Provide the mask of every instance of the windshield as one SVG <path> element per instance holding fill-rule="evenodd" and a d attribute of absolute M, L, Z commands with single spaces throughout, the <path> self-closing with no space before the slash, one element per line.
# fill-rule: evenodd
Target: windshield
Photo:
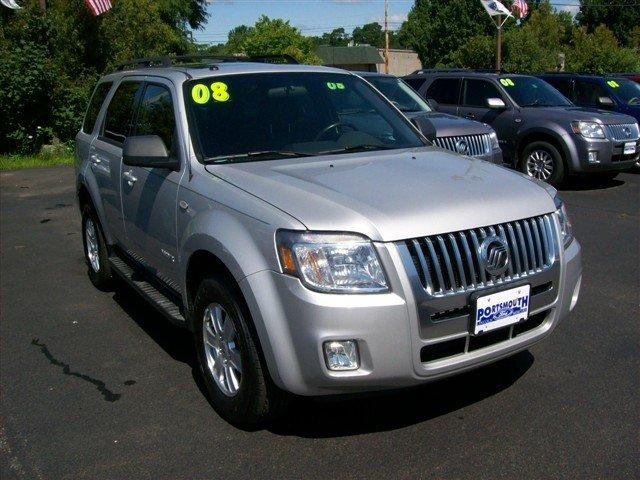
<path fill-rule="evenodd" d="M 499 80 L 501 84 L 516 103 L 522 107 L 551 106 L 568 106 L 572 105 L 570 101 L 548 83 L 536 77 L 519 77 L 500 77 Z"/>
<path fill-rule="evenodd" d="M 376 77 L 364 77 L 372 84 L 403 112 L 429 112 L 431 110 L 427 103 L 410 87 L 403 80 L 393 77 Z"/>
<path fill-rule="evenodd" d="M 185 97 L 190 109 L 190 123 L 198 153 L 205 162 L 222 163 L 265 160 L 286 157 L 341 153 L 348 151 L 395 149 L 425 146 L 424 142 L 405 119 L 365 82 L 352 74 L 314 73 L 268 73 L 219 76 L 185 82 Z"/>
<path fill-rule="evenodd" d="M 615 96 L 616 96 L 625 104 L 632 106 L 640 106 L 640 85 L 633 81 L 622 79 L 616 79 L 614 80 L 607 80 L 606 83 Z"/>

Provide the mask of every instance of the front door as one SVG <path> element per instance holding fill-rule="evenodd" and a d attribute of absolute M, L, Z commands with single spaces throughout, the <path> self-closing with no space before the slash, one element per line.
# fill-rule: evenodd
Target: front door
<path fill-rule="evenodd" d="M 515 126 L 514 110 L 512 105 L 508 98 L 490 81 L 482 79 L 465 79 L 464 82 L 461 102 L 459 110 L 459 116 L 472 120 L 478 121 L 489 124 L 496 132 L 501 147 L 506 158 L 511 158 L 514 148 L 514 136 Z M 501 99 L 505 102 L 506 108 L 502 109 L 489 108 L 488 103 L 488 98 L 496 98 Z"/>
<path fill-rule="evenodd" d="M 178 274 L 177 242 L 176 231 L 177 199 L 178 186 L 184 167 L 178 172 L 166 169 L 129 166 L 123 163 L 121 179 L 122 205 L 125 231 L 128 244 L 136 255 L 152 273 L 173 287 L 177 286 Z M 180 152 L 171 85 L 160 81 L 145 85 L 131 135 L 158 135 L 164 142 L 171 156 L 180 157 Z"/>

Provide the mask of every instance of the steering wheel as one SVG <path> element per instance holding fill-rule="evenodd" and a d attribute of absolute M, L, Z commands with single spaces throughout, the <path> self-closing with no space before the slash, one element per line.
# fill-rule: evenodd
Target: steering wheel
<path fill-rule="evenodd" d="M 632 97 L 628 102 L 629 105 L 639 105 L 640 103 L 640 97 Z"/>
<path fill-rule="evenodd" d="M 350 124 L 345 123 L 341 122 L 336 122 L 326 127 L 315 137 L 314 141 L 319 141 L 332 130 L 336 128 L 336 133 L 338 133 L 340 127 L 347 127 L 353 131 L 357 131 L 357 128 Z"/>

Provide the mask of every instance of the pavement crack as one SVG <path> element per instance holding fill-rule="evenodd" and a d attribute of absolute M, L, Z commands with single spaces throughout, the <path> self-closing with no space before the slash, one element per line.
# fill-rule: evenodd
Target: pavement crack
<path fill-rule="evenodd" d="M 38 338 L 34 338 L 31 343 L 40 349 L 44 356 L 48 359 L 51 364 L 62 368 L 63 374 L 78 378 L 95 385 L 106 401 L 110 402 L 114 402 L 120 399 L 121 394 L 113 392 L 107 388 L 105 382 L 104 382 L 82 373 L 72 371 L 69 365 L 55 358 L 51 353 L 45 343 L 41 343 Z"/>

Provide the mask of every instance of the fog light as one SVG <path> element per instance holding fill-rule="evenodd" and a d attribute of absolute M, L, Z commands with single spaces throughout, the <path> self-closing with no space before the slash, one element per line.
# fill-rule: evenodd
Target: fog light
<path fill-rule="evenodd" d="M 598 157 L 598 152 L 596 151 L 589 151 L 588 154 L 588 162 L 591 163 L 600 163 Z"/>
<path fill-rule="evenodd" d="M 357 344 L 356 340 L 344 340 L 342 341 L 332 341 L 324 343 L 324 352 L 326 364 L 328 369 L 334 371 L 340 371 L 357 370 L 359 367 L 359 360 Z"/>
<path fill-rule="evenodd" d="M 570 311 L 573 310 L 577 303 L 579 296 L 581 285 L 582 276 L 580 276 L 574 288 L 574 290 L 571 301 L 570 307 Z"/>

